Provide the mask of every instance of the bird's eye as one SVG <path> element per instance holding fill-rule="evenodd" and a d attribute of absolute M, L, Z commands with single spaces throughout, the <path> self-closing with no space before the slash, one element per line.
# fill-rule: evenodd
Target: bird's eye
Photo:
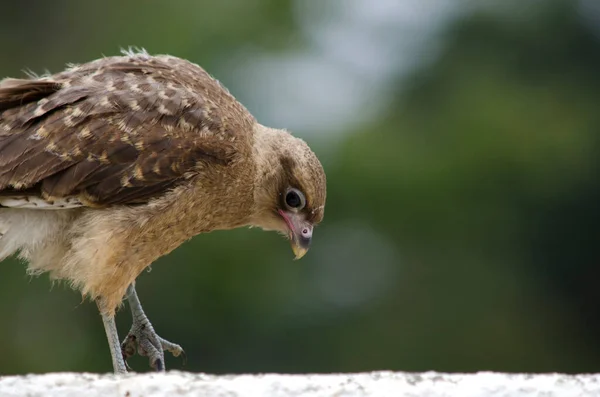
<path fill-rule="evenodd" d="M 291 209 L 301 210 L 305 206 L 306 202 L 304 195 L 299 190 L 294 188 L 290 188 L 287 192 L 285 198 L 285 204 Z"/>

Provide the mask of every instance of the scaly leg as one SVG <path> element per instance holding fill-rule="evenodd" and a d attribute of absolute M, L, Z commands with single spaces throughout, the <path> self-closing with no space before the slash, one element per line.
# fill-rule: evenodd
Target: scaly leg
<path fill-rule="evenodd" d="M 127 373 L 126 363 L 125 363 L 121 349 L 114 316 L 109 316 L 102 313 L 102 318 L 103 322 L 109 345 L 113 366 L 114 372 L 118 374 L 122 374 Z"/>
<path fill-rule="evenodd" d="M 150 365 L 155 371 L 165 371 L 164 350 L 171 352 L 176 357 L 182 354 L 185 364 L 185 353 L 179 345 L 168 341 L 157 335 L 143 310 L 135 289 L 134 282 L 127 288 L 127 298 L 131 310 L 133 321 L 131 329 L 121 345 L 122 358 L 126 361 L 130 357 L 134 355 L 137 347 L 137 352 L 142 356 L 148 356 Z"/>

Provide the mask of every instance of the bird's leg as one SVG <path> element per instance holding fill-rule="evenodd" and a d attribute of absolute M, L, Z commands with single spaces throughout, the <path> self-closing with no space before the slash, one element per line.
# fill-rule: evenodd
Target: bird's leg
<path fill-rule="evenodd" d="M 122 356 L 125 361 L 130 357 L 134 355 L 137 347 L 137 352 L 142 356 L 146 356 L 149 358 L 150 366 L 157 371 L 165 371 L 165 363 L 163 350 L 170 351 L 175 357 L 182 355 L 185 363 L 185 353 L 179 345 L 168 341 L 158 336 L 154 330 L 152 325 L 143 310 L 135 289 L 134 282 L 127 288 L 127 298 L 132 313 L 133 323 L 131 328 L 127 336 L 121 345 Z"/>
<path fill-rule="evenodd" d="M 115 373 L 120 374 L 127 373 L 126 363 L 125 363 L 119 342 L 119 339 L 116 326 L 114 315 L 110 316 L 105 314 L 101 314 L 103 322 L 109 345 L 111 355 L 112 359 L 113 367 Z"/>

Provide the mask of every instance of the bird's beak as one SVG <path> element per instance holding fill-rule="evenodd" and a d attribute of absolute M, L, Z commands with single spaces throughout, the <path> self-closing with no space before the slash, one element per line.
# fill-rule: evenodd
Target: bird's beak
<path fill-rule="evenodd" d="M 303 257 L 309 250 L 312 239 L 313 226 L 304 220 L 302 215 L 297 213 L 281 211 L 281 209 L 279 212 L 287 225 L 292 249 L 295 255 L 295 259 L 297 260 Z"/>
<path fill-rule="evenodd" d="M 295 256 L 295 260 L 301 259 L 308 251 L 309 247 L 305 246 L 303 246 L 296 241 L 292 241 L 291 245 Z"/>

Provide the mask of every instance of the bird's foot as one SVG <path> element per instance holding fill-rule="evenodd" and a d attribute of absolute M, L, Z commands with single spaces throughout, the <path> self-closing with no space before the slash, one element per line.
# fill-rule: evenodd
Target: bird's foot
<path fill-rule="evenodd" d="M 169 351 L 176 357 L 181 355 L 185 366 L 186 357 L 185 353 L 181 346 L 160 337 L 154 330 L 152 325 L 146 316 L 143 315 L 134 317 L 133 324 L 128 334 L 121 345 L 121 351 L 125 362 L 128 367 L 127 360 L 137 352 L 140 356 L 148 357 L 150 366 L 156 371 L 165 371 L 165 366 L 164 351 Z"/>

